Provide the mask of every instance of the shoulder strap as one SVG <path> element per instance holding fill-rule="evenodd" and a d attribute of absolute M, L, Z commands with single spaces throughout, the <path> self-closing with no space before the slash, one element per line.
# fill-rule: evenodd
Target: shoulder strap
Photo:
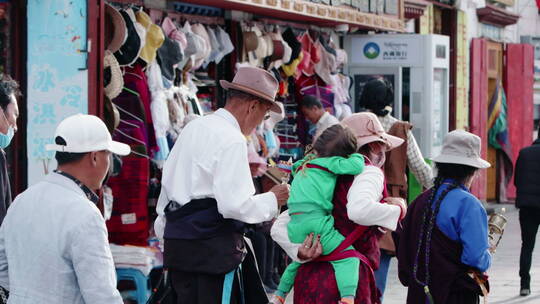
<path fill-rule="evenodd" d="M 308 163 L 308 164 L 305 165 L 305 167 L 313 169 L 317 169 L 325 171 L 329 173 L 335 174 L 330 170 L 324 167 L 317 165 Z M 304 166 L 299 166 L 296 171 L 297 172 Z"/>

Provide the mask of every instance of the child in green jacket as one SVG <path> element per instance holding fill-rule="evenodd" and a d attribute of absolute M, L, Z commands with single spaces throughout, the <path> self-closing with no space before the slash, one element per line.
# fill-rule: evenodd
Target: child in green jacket
<path fill-rule="evenodd" d="M 337 179 L 337 175 L 359 175 L 364 169 L 364 158 L 356 152 L 356 139 L 350 130 L 338 124 L 330 127 L 323 132 L 312 146 L 316 154 L 310 154 L 293 165 L 292 173 L 294 178 L 292 183 L 288 205 L 291 220 L 288 225 L 288 235 L 291 242 L 296 243 L 302 243 L 309 233 L 320 234 L 320 240 L 323 250 L 323 255 L 327 255 L 336 249 L 345 238 L 334 227 L 334 219 L 332 215 L 333 205 L 332 200 Z M 334 269 L 337 285 L 340 292 L 341 299 L 340 303 L 353 303 L 358 283 L 359 263 L 358 258 L 346 258 L 344 259 L 330 262 Z M 283 300 L 294 284 L 294 280 L 300 263 L 294 262 L 288 266 L 283 274 L 274 298 L 279 302 Z M 352 246 L 344 250 L 353 249 Z"/>

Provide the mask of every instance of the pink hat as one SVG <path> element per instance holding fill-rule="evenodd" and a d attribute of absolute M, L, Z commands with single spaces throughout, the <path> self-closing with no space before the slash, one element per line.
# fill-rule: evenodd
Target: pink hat
<path fill-rule="evenodd" d="M 363 112 L 361 113 L 356 113 L 346 118 L 341 122 L 343 126 L 349 127 L 357 139 L 357 144 L 359 148 L 369 143 L 377 141 L 387 144 L 387 151 L 391 150 L 403 144 L 404 140 L 386 133 L 376 115 L 369 112 Z"/>
<path fill-rule="evenodd" d="M 282 110 L 275 99 L 279 86 L 279 84 L 275 77 L 269 72 L 263 69 L 255 67 L 240 67 L 238 70 L 232 82 L 229 82 L 224 80 L 220 80 L 220 84 L 225 90 L 232 89 L 238 90 L 258 97 L 272 103 L 271 111 L 278 113 L 282 113 Z"/>
<path fill-rule="evenodd" d="M 162 28 L 166 36 L 176 41 L 180 44 L 182 51 L 184 51 L 187 46 L 187 41 L 186 36 L 182 31 L 178 30 L 176 26 L 172 20 L 168 17 L 165 17 L 162 23 Z"/>

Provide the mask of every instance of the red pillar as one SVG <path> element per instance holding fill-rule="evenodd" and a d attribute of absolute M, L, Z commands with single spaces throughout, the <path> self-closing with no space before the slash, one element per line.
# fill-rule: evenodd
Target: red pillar
<path fill-rule="evenodd" d="M 470 132 L 481 137 L 481 143 L 482 147 L 481 156 L 483 159 L 487 159 L 487 149 L 488 145 L 487 136 L 487 122 L 488 100 L 488 89 L 487 60 L 488 56 L 487 51 L 487 41 L 483 39 L 474 38 L 471 43 L 471 57 L 470 64 L 471 68 L 470 79 L 470 107 L 469 120 Z M 471 188 L 472 193 L 480 199 L 485 201 L 487 193 L 487 170 L 480 170 L 478 175 Z"/>
<path fill-rule="evenodd" d="M 521 148 L 531 145 L 533 127 L 533 96 L 534 74 L 534 49 L 532 45 L 526 44 L 508 44 L 506 49 L 505 60 L 504 86 L 507 98 L 507 117 L 509 132 L 509 137 L 512 148 L 512 159 L 514 166 Z M 516 190 L 512 180 L 507 189 L 508 198 L 514 199 L 516 195 Z"/>

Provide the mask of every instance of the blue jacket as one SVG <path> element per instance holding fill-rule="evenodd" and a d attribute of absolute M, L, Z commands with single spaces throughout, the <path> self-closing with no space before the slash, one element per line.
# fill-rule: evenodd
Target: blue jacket
<path fill-rule="evenodd" d="M 487 214 L 485 209 L 479 200 L 469 192 L 465 185 L 450 191 L 443 200 L 436 221 L 437 226 L 446 236 L 455 241 L 461 242 L 463 246 L 461 261 L 465 264 L 476 268 L 483 272 L 487 270 L 491 264 L 491 256 L 489 252 Z M 436 197 L 438 197 L 449 185 L 452 181 L 447 179 L 438 190 Z"/>

